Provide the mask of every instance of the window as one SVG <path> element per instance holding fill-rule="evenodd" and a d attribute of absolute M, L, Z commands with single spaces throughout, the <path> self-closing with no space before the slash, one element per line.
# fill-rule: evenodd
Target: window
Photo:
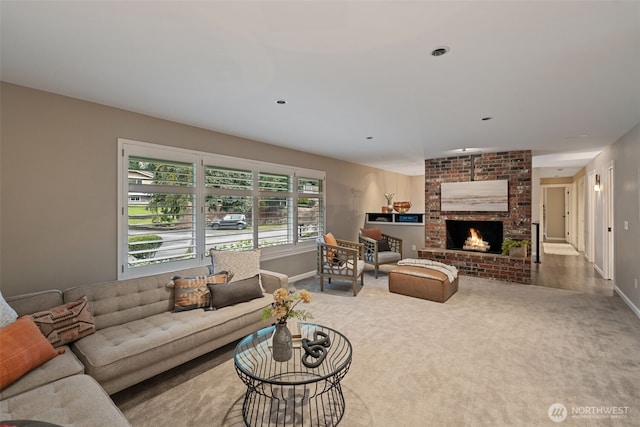
<path fill-rule="evenodd" d="M 261 247 L 264 260 L 315 249 L 315 240 L 324 231 L 324 172 L 149 144 L 121 139 L 119 145 L 122 158 L 119 164 L 119 198 L 120 202 L 118 259 L 119 263 L 119 278 L 129 278 L 209 264 L 208 250 L 213 247 L 223 250 L 244 250 Z"/>

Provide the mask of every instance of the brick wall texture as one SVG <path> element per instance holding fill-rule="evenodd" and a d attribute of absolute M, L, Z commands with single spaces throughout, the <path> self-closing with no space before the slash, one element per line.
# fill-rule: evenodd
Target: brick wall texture
<path fill-rule="evenodd" d="M 520 283 L 531 284 L 531 259 L 514 259 L 503 256 L 460 251 L 446 251 L 446 219 L 473 221 L 502 221 L 504 238 L 531 239 L 531 211 L 532 173 L 531 151 L 527 150 L 469 155 L 425 160 L 425 250 L 419 251 L 419 257 L 432 259 L 455 265 L 462 274 L 492 278 Z M 509 210 L 505 212 L 441 212 L 440 207 L 440 185 L 444 182 L 464 182 L 473 180 L 477 181 L 490 180 L 508 180 L 509 200 Z"/>

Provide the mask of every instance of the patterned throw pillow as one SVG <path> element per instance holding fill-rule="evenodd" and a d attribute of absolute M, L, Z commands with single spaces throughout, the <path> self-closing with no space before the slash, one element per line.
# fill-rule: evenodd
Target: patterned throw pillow
<path fill-rule="evenodd" d="M 90 311 L 86 295 L 79 300 L 72 302 L 43 311 L 32 314 L 31 317 L 42 333 L 54 347 L 58 347 L 70 343 L 95 332 L 95 324 L 94 319 Z"/>
<path fill-rule="evenodd" d="M 207 276 L 188 277 L 174 276 L 170 284 L 174 289 L 174 312 L 191 310 L 199 308 L 210 309 L 210 293 L 207 284 L 226 284 L 233 275 L 226 271 Z"/>
<path fill-rule="evenodd" d="M 38 328 L 34 323 L 30 316 L 23 316 L 10 324 L 0 329 L 0 370 L 0 391 L 30 371 L 56 356 L 58 353 L 42 334 Z"/>
<path fill-rule="evenodd" d="M 6 302 L 1 293 L 0 294 L 0 327 L 3 327 L 17 320 L 18 316 L 11 306 Z"/>
<path fill-rule="evenodd" d="M 246 279 L 253 277 L 259 273 L 260 265 L 260 260 L 261 250 L 231 251 L 224 251 L 211 249 L 210 253 L 212 261 L 213 272 L 227 271 L 233 274 L 233 278 L 229 281 L 230 283 Z"/>

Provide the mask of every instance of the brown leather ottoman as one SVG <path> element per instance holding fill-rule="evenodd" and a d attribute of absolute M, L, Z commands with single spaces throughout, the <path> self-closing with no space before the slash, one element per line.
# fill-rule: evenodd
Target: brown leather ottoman
<path fill-rule="evenodd" d="M 453 282 L 450 282 L 446 274 L 439 271 L 423 267 L 411 266 L 406 265 L 393 268 L 388 275 L 389 280 L 388 287 L 390 292 L 428 300 L 438 302 L 444 302 L 458 290 L 458 277 L 455 278 Z"/>

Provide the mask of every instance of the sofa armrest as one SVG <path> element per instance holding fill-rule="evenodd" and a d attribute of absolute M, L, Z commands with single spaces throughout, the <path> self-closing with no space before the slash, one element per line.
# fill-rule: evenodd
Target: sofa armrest
<path fill-rule="evenodd" d="M 288 289 L 288 276 L 285 274 L 264 270 L 260 270 L 262 285 L 266 292 L 271 293 L 275 292 L 277 289 L 282 288 Z"/>

